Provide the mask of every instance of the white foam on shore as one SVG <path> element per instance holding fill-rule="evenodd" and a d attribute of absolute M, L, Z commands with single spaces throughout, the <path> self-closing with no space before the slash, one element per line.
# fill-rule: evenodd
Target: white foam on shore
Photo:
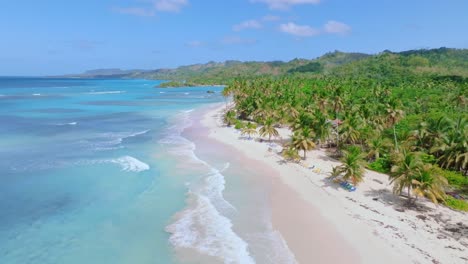
<path fill-rule="evenodd" d="M 171 233 L 170 240 L 171 244 L 177 248 L 187 248 L 194 249 L 203 254 L 222 259 L 224 263 L 255 263 L 248 251 L 248 244 L 232 230 L 233 225 L 230 219 L 225 216 L 221 213 L 226 204 L 232 207 L 222 196 L 225 185 L 224 177 L 218 170 L 214 169 L 204 180 L 203 188 L 197 189 L 193 189 L 188 192 L 188 207 L 177 215 L 177 220 L 165 229 Z"/>
<path fill-rule="evenodd" d="M 255 263 L 248 250 L 248 244 L 232 230 L 233 224 L 226 214 L 237 213 L 235 209 L 229 202 L 224 199 L 223 194 L 225 187 L 225 179 L 220 170 L 212 167 L 204 161 L 199 159 L 194 153 L 195 145 L 190 141 L 180 135 L 183 130 L 191 125 L 191 121 L 188 117 L 189 112 L 182 112 L 179 117 L 182 121 L 177 125 L 170 127 L 165 137 L 158 142 L 161 144 L 167 144 L 171 146 L 171 153 L 179 156 L 183 156 L 192 162 L 205 166 L 210 172 L 205 176 L 200 184 L 189 184 L 188 199 L 188 204 L 187 208 L 177 214 L 175 222 L 166 227 L 166 231 L 171 232 L 170 243 L 176 248 L 186 248 L 195 250 L 202 254 L 222 259 L 224 263 Z M 227 162 L 223 170 L 230 166 Z"/>

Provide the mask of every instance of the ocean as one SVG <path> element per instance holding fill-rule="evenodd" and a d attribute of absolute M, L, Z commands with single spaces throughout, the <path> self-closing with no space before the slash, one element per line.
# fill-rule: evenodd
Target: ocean
<path fill-rule="evenodd" d="M 169 89 L 155 88 L 160 81 L 144 80 L 68 79 L 0 77 L 0 263 L 18 264 L 37 263 L 294 263 L 284 243 L 271 226 L 268 208 L 268 184 L 252 183 L 252 171 L 220 146 L 199 134 L 207 132 L 196 126 L 196 120 L 206 107 L 224 102 L 220 87 L 206 87 Z M 253 221 L 252 214 L 258 214 Z"/>

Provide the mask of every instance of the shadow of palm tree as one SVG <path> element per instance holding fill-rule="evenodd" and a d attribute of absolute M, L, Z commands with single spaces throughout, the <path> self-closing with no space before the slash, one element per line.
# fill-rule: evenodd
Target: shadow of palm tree
<path fill-rule="evenodd" d="M 321 187 L 330 187 L 336 190 L 343 189 L 339 184 L 339 183 L 334 182 L 332 178 L 328 177 L 324 177 L 326 178 L 322 178 L 321 180 L 323 184 Z"/>
<path fill-rule="evenodd" d="M 429 207 L 420 203 L 416 200 L 409 201 L 407 197 L 400 195 L 400 196 L 393 194 L 390 190 L 386 189 L 380 189 L 376 190 L 371 190 L 364 192 L 364 196 L 372 197 L 373 200 L 384 203 L 386 205 L 391 206 L 396 210 L 402 212 L 406 210 L 411 210 L 419 212 L 428 212 L 433 210 Z"/>

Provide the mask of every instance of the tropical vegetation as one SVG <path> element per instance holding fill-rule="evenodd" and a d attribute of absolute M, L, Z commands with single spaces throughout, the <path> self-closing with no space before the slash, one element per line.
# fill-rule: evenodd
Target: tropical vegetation
<path fill-rule="evenodd" d="M 228 114 L 234 112 L 236 119 L 261 126 L 260 136 L 276 137 L 276 127 L 289 127 L 294 134 L 282 153 L 286 159 L 294 161 L 300 152 L 305 159 L 309 150 L 318 147 L 327 148 L 332 156 L 341 159 L 343 165 L 334 169 L 336 174 L 356 184 L 365 179 L 364 172 L 365 167 L 389 174 L 396 194 L 405 194 L 410 199 L 424 196 L 435 202 L 444 202 L 448 205 L 455 204 L 451 198 L 447 198 L 446 192 L 467 196 L 468 152 L 468 116 L 467 105 L 468 83 L 466 72 L 468 61 L 453 57 L 467 58 L 467 50 L 438 49 L 430 51 L 414 51 L 399 53 L 385 52 L 376 56 L 362 56 L 342 64 L 324 67 L 323 73 L 316 73 L 319 67 L 312 65 L 301 68 L 299 73 L 233 79 L 223 92 L 225 96 L 231 97 L 235 104 Z M 254 134 L 252 128 L 245 127 L 242 131 L 250 136 Z M 316 71 L 310 75 L 303 74 L 306 68 Z"/>

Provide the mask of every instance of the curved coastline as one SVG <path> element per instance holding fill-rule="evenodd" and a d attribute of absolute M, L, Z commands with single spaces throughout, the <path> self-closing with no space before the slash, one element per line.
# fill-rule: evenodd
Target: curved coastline
<path fill-rule="evenodd" d="M 244 157 L 246 164 L 259 167 L 266 166 L 272 171 L 268 176 L 272 179 L 273 185 L 271 198 L 273 225 L 283 236 L 299 263 L 463 263 L 463 253 L 455 250 L 447 251 L 448 247 L 463 247 L 463 241 L 449 236 L 442 240 L 437 236 L 443 231 L 444 223 L 428 218 L 422 227 L 418 211 L 396 211 L 391 200 L 386 200 L 384 193 L 392 191 L 386 175 L 366 170 L 366 180 L 357 191 L 351 194 L 345 190 L 327 181 L 326 176 L 338 162 L 328 157 L 323 150 L 310 151 L 307 162 L 314 165 L 321 171 L 312 171 L 297 164 L 282 164 L 279 156 L 271 152 L 267 144 L 254 141 L 240 139 L 234 128 L 224 127 L 222 120 L 225 104 L 210 108 L 204 113 L 200 122 L 208 131 L 208 137 L 227 146 Z M 452 211 L 447 208 L 423 202 L 428 208 L 447 217 L 447 221 L 455 223 L 462 222 L 467 214 Z M 286 129 L 279 133 L 285 138 L 290 137 Z M 259 171 L 258 177 L 263 177 Z M 378 200 L 372 199 L 378 196 Z"/>

